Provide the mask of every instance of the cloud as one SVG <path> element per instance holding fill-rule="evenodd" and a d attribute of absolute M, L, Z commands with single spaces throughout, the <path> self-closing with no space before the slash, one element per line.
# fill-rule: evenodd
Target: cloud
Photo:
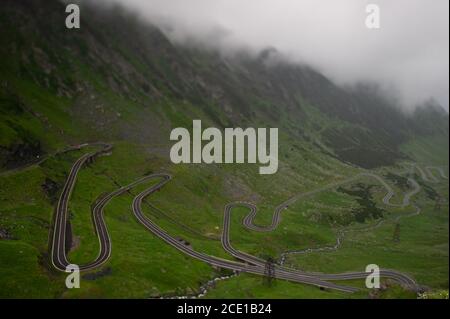
<path fill-rule="evenodd" d="M 449 4 L 447 0 L 302 0 L 122 0 L 100 0 L 104 3 L 119 3 L 138 12 L 142 17 L 162 28 L 173 41 L 196 43 L 215 47 L 225 52 L 244 48 L 257 51 L 272 45 L 292 61 L 308 64 L 316 68 L 339 84 L 351 85 L 361 81 L 376 82 L 390 92 L 395 91 L 404 108 L 413 109 L 415 105 L 432 97 L 448 110 L 449 104 Z M 366 7 L 370 3 L 378 4 L 381 11 L 381 29 L 369 29 L 365 27 Z"/>

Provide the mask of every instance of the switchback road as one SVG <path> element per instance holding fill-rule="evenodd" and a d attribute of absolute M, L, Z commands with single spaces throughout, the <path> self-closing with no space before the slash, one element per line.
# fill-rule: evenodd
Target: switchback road
<path fill-rule="evenodd" d="M 142 205 L 145 198 L 162 188 L 172 177 L 168 174 L 161 173 L 149 175 L 104 196 L 97 201 L 92 209 L 93 221 L 100 246 L 99 254 L 95 260 L 85 265 L 78 266 L 83 272 L 97 268 L 108 260 L 111 254 L 111 240 L 103 216 L 103 210 L 110 200 L 128 191 L 139 184 L 155 179 L 161 180 L 157 184 L 138 194 L 134 199 L 132 205 L 133 214 L 144 227 L 165 242 L 185 254 L 191 257 L 217 267 L 228 269 L 238 272 L 243 272 L 260 275 L 266 275 L 266 261 L 255 256 L 239 251 L 232 247 L 229 236 L 231 210 L 237 206 L 247 207 L 250 211 L 243 221 L 243 225 L 248 229 L 261 232 L 272 231 L 277 227 L 281 220 L 281 212 L 295 202 L 303 198 L 323 191 L 332 189 L 340 185 L 354 181 L 362 177 L 370 177 L 379 181 L 385 188 L 387 192 L 383 199 L 384 204 L 392 206 L 406 206 L 410 204 L 410 198 L 420 191 L 420 187 L 414 179 L 410 178 L 407 180 L 413 189 L 404 196 L 402 204 L 391 204 L 390 200 L 395 194 L 391 187 L 379 176 L 371 173 L 362 173 L 348 179 L 319 188 L 315 190 L 294 196 L 276 207 L 270 225 L 265 227 L 254 225 L 254 219 L 257 213 L 256 206 L 250 203 L 240 202 L 226 205 L 224 213 L 223 228 L 221 240 L 223 248 L 231 255 L 241 261 L 233 261 L 212 256 L 198 252 L 183 242 L 173 237 L 162 229 L 145 215 L 142 210 Z M 89 161 L 97 156 L 111 151 L 112 146 L 107 144 L 100 144 L 104 147 L 99 151 L 86 154 L 79 158 L 72 167 L 62 191 L 55 212 L 53 234 L 51 242 L 51 257 L 53 265 L 63 272 L 70 263 L 67 258 L 66 249 L 66 231 L 69 200 L 74 187 L 79 170 Z M 339 285 L 328 281 L 337 281 L 366 278 L 368 274 L 364 272 L 351 272 L 339 274 L 308 273 L 278 265 L 276 264 L 274 274 L 276 278 L 347 292 L 355 292 L 356 288 Z M 417 285 L 413 279 L 406 275 L 394 270 L 382 269 L 379 275 L 395 280 L 404 286 L 411 289 L 417 289 Z M 440 171 L 442 178 L 444 173 Z M 416 213 L 420 213 L 419 207 Z"/>

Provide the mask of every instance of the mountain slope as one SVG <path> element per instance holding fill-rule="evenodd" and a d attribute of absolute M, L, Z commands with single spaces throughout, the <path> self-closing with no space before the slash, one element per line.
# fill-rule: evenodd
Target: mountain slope
<path fill-rule="evenodd" d="M 101 269 L 89 274 L 82 289 L 69 291 L 64 286 L 64 275 L 55 271 L 48 261 L 48 235 L 52 228 L 53 210 L 71 165 L 86 149 L 60 152 L 72 145 L 102 141 L 115 144 L 111 156 L 99 158 L 81 171 L 70 204 L 70 222 L 73 235 L 69 259 L 76 263 L 86 263 L 97 256 L 98 245 L 90 214 L 91 205 L 100 197 L 150 172 L 168 171 L 176 178 L 161 191 L 153 196 L 147 213 L 172 234 L 188 240 L 199 251 L 226 258 L 219 241 L 223 207 L 232 200 L 254 201 L 260 208 L 256 222 L 270 224 L 273 208 L 293 195 L 341 181 L 363 169 L 372 169 L 381 175 L 390 170 L 400 174 L 402 161 L 419 162 L 424 165 L 448 165 L 448 116 L 432 101 L 409 116 L 398 110 L 372 87 L 365 84 L 353 89 L 341 88 L 310 67 L 281 62 L 279 53 L 272 47 L 255 56 L 243 51 L 226 57 L 214 51 L 174 44 L 156 27 L 143 23 L 121 8 L 99 8 L 83 4 L 81 30 L 67 30 L 64 25 L 66 7 L 59 1 L 29 0 L 3 0 L 0 12 L 0 259 L 9 261 L 0 265 L 0 278 L 4 279 L 0 296 L 16 291 L 15 296 L 36 297 L 141 297 L 182 294 L 197 290 L 200 284 L 222 273 L 184 256 L 144 231 L 131 215 L 131 194 L 113 200 L 106 210 L 106 221 L 112 237 L 113 249 L 111 260 Z M 280 167 L 278 173 L 271 176 L 259 176 L 256 165 L 173 165 L 168 158 L 170 129 L 180 126 L 190 128 L 194 119 L 201 119 L 204 126 L 229 127 L 279 127 Z M 232 225 L 233 237 L 243 250 L 262 256 L 277 256 L 289 249 L 334 244 L 336 228 L 375 222 L 371 217 L 357 219 L 355 205 L 368 200 L 332 193 L 292 208 L 283 218 L 283 227 L 270 234 L 253 234 L 241 229 L 239 217 L 244 216 L 245 210 L 237 211 Z M 428 212 L 414 247 L 408 246 L 402 263 L 394 261 L 388 266 L 412 273 L 434 288 L 445 288 L 445 238 L 448 246 L 448 219 L 432 209 L 434 201 L 421 195 Z M 347 297 L 334 292 L 323 292 L 289 283 L 283 283 L 272 291 L 260 285 L 255 292 L 258 296 L 290 296 Z M 386 218 L 407 212 L 407 208 L 384 212 Z M 433 189 L 448 199 L 448 188 L 432 185 Z M 235 287 L 230 289 L 249 297 L 246 287 Z M 374 197 L 381 200 L 383 191 L 374 186 Z M 356 260 L 347 266 L 358 269 L 364 261 Z M 428 244 L 434 247 L 427 259 L 424 255 Z M 383 248 L 372 242 L 376 253 L 383 254 Z M 430 264 L 436 268 L 437 275 L 428 274 Z M 390 235 L 390 228 L 381 228 L 382 233 Z M 422 259 L 418 266 L 414 262 L 419 253 Z M 257 279 L 245 277 L 253 286 Z M 397 247 L 388 246 L 394 256 Z"/>
<path fill-rule="evenodd" d="M 257 123 L 285 128 L 288 134 L 300 138 L 313 133 L 343 160 L 365 167 L 372 167 L 392 163 L 403 156 L 398 151 L 399 145 L 415 135 L 431 135 L 435 133 L 422 128 L 433 122 L 437 134 L 448 135 L 448 117 L 427 106 L 410 118 L 396 110 L 373 90 L 361 87 L 353 91 L 341 89 L 310 68 L 278 62 L 270 63 L 278 54 L 271 49 L 255 58 L 243 53 L 225 59 L 216 53 L 182 48 L 173 45 L 155 27 L 143 26 L 118 8 L 97 10 L 86 8 L 82 16 L 83 28 L 76 30 L 65 30 L 61 3 L 51 1 L 45 5 L 40 1 L 5 1 L 2 10 L 1 62 L 2 78 L 2 164 L 11 166 L 12 162 L 47 151 L 57 145 L 74 139 L 80 140 L 85 136 L 97 136 L 165 142 L 168 137 L 157 133 L 177 125 L 189 125 L 193 113 L 214 125 L 222 127 L 253 125 Z M 326 121 L 326 125 L 308 129 L 317 119 L 305 110 L 310 106 Z M 80 126 L 87 131 L 84 136 L 75 126 Z M 358 154 L 366 154 L 368 159 L 358 158 Z M 421 120 L 428 116 L 426 125 Z M 164 122 L 165 129 L 157 126 Z"/>

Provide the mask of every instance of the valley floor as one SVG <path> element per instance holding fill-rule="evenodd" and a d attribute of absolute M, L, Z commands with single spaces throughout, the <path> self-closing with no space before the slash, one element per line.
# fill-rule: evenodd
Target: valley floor
<path fill-rule="evenodd" d="M 145 216 L 173 237 L 182 240 L 196 251 L 228 260 L 234 259 L 223 250 L 221 240 L 224 206 L 232 201 L 255 202 L 258 210 L 253 223 L 259 226 L 270 225 L 275 207 L 289 199 L 278 225 L 269 231 L 254 232 L 241 223 L 250 210 L 245 207 L 234 207 L 230 222 L 230 240 L 234 248 L 264 260 L 271 258 L 300 271 L 325 273 L 364 272 L 367 264 L 376 264 L 385 269 L 393 269 L 413 278 L 424 291 L 437 292 L 448 289 L 448 167 L 428 168 L 424 163 L 414 167 L 407 164 L 366 171 L 335 163 L 325 165 L 319 161 L 315 172 L 308 168 L 282 168 L 278 176 L 268 179 L 257 175 L 248 164 L 239 168 L 189 165 L 174 166 L 153 152 L 139 146 L 117 142 L 111 155 L 100 157 L 80 170 L 69 204 L 69 215 L 71 238 L 68 259 L 74 264 L 85 264 L 97 258 L 99 244 L 90 213 L 93 203 L 100 197 L 149 174 L 168 171 L 174 177 L 166 186 L 146 199 L 143 209 Z M 220 270 L 187 256 L 146 231 L 133 215 L 130 205 L 136 195 L 157 182 L 150 181 L 112 199 L 105 209 L 105 220 L 112 243 L 112 254 L 104 265 L 83 274 L 80 289 L 65 289 L 65 274 L 54 269 L 49 256 L 54 209 L 70 168 L 77 158 L 96 147 L 89 146 L 83 149 L 56 154 L 37 164 L 0 176 L 2 187 L 0 193 L 0 259 L 1 297 L 60 298 L 100 297 L 115 298 L 151 298 L 185 296 L 219 298 L 417 298 L 416 293 L 401 287 L 392 280 L 383 279 L 381 290 L 371 291 L 365 288 L 363 279 L 336 283 L 359 288 L 358 292 L 348 293 L 280 280 L 269 282 L 260 276 L 242 273 L 236 276 L 226 270 Z M 418 181 L 414 186 L 407 179 Z M 411 197 L 405 202 L 405 194 Z"/>

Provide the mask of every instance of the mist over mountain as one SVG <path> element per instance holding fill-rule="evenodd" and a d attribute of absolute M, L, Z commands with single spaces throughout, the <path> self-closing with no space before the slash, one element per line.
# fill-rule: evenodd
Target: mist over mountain
<path fill-rule="evenodd" d="M 81 29 L 66 27 L 66 4 L 59 0 L 0 0 L 0 298 L 141 298 L 145 299 L 178 298 L 186 306 L 188 298 L 364 298 L 448 298 L 448 215 L 449 116 L 445 106 L 447 68 L 441 57 L 449 51 L 442 37 L 442 2 L 437 0 L 427 8 L 418 1 L 408 1 L 417 23 L 409 34 L 409 9 L 383 1 L 381 34 L 359 29 L 365 18 L 363 6 L 349 0 L 345 8 L 328 1 L 323 9 L 313 2 L 265 1 L 134 1 L 81 1 Z M 176 127 L 185 133 L 186 149 L 207 145 L 192 126 L 200 119 L 202 128 L 215 127 L 219 142 L 230 128 L 270 129 L 276 128 L 276 172 L 267 176 L 259 173 L 261 162 L 176 163 L 170 155 L 175 143 L 170 137 Z M 381 267 L 380 290 L 366 287 L 367 265 Z M 81 288 L 71 290 L 67 280 L 75 274 L 63 270 L 79 264 Z M 389 15 L 397 17 L 395 24 L 389 23 Z"/>
<path fill-rule="evenodd" d="M 392 164 L 409 156 L 401 152 L 402 145 L 420 136 L 448 138 L 448 115 L 436 101 L 426 104 L 407 116 L 397 108 L 394 99 L 386 97 L 384 86 L 360 82 L 349 87 L 339 86 L 312 66 L 293 62 L 277 49 L 269 46 L 261 50 L 235 50 L 231 55 L 219 50 L 208 50 L 195 42 L 185 45 L 171 39 L 157 25 L 144 22 L 135 13 L 116 6 L 100 6 L 89 1 L 82 3 L 82 27 L 78 30 L 69 30 L 64 27 L 65 15 L 64 5 L 58 1 L 27 0 L 19 2 L 5 0 L 2 11 L 1 58 L 3 108 L 3 165 L 7 166 L 46 151 L 65 141 L 81 141 L 84 135 L 110 140 L 119 139 L 150 143 L 168 144 L 169 129 L 178 126 L 189 127 L 194 117 L 219 127 L 243 127 L 250 126 L 279 127 L 285 138 L 301 140 L 323 153 L 347 163 L 368 168 Z M 74 127 L 85 127 L 81 131 Z"/>
<path fill-rule="evenodd" d="M 432 97 L 448 111 L 449 100 L 448 89 L 449 50 L 448 1 L 404 0 L 393 1 L 383 0 L 375 2 L 380 8 L 380 29 L 369 29 L 365 27 L 366 7 L 371 1 L 289 0 L 278 1 L 262 0 L 239 1 L 235 0 L 197 0 L 191 1 L 173 0 L 169 1 L 151 0 L 111 0 L 85 1 L 111 5 L 118 3 L 138 13 L 141 18 L 160 27 L 169 38 L 175 42 L 190 45 L 194 44 L 217 49 L 224 54 L 231 54 L 244 49 L 255 54 L 269 46 L 277 48 L 286 60 L 309 65 L 319 70 L 337 83 L 343 85 L 354 85 L 360 82 L 373 82 L 394 98 L 403 109 L 409 111 Z"/>

